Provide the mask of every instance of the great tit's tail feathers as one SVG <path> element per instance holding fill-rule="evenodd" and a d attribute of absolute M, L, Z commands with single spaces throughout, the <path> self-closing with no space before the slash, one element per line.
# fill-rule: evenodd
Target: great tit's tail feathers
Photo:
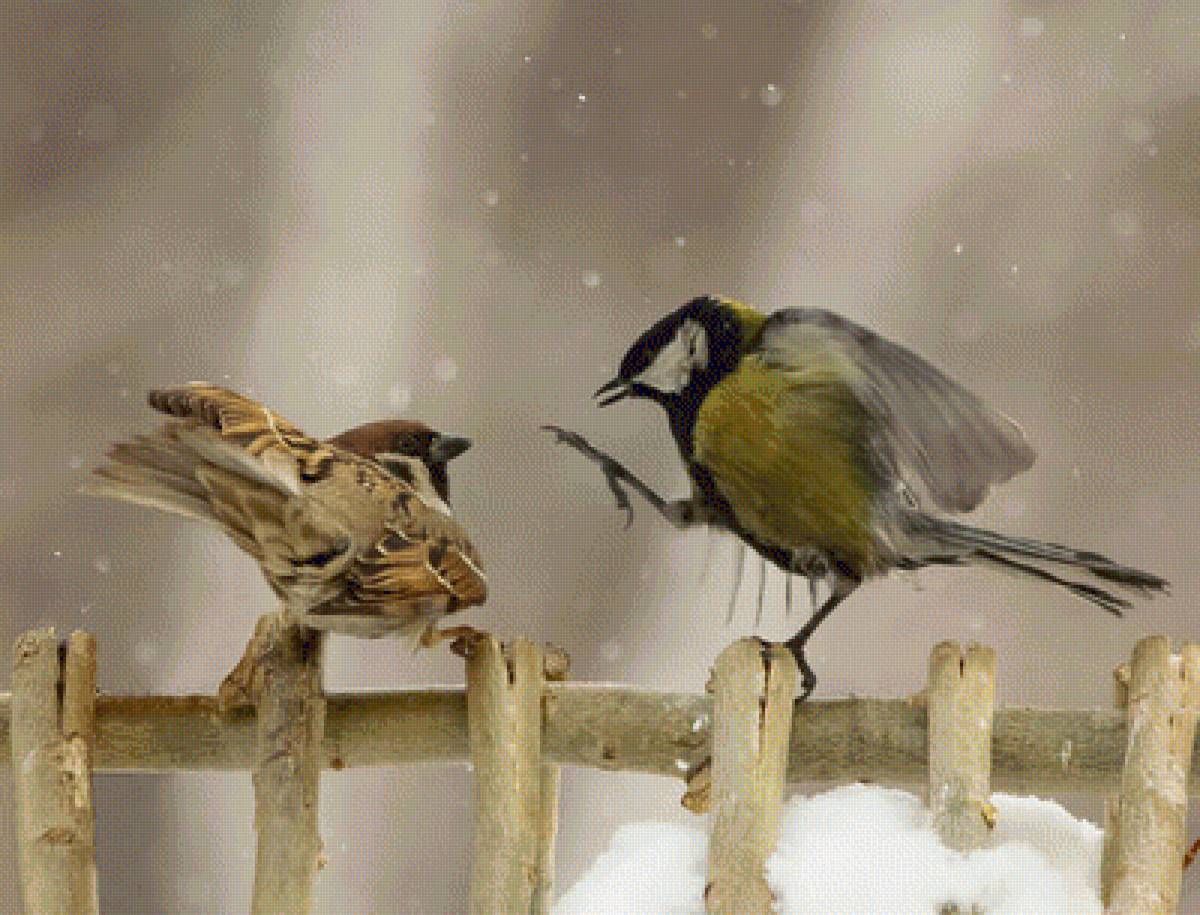
<path fill-rule="evenodd" d="M 944 519 L 923 518 L 921 524 L 923 539 L 930 540 L 937 550 L 962 559 L 974 559 L 1006 569 L 1054 583 L 1111 612 L 1118 614 L 1132 605 L 1127 599 L 1101 587 L 1064 578 L 1042 566 L 1046 564 L 1078 568 L 1103 581 L 1145 596 L 1168 591 L 1170 583 L 1157 575 L 1122 565 L 1099 554 L 1026 538 L 1010 536 Z"/>

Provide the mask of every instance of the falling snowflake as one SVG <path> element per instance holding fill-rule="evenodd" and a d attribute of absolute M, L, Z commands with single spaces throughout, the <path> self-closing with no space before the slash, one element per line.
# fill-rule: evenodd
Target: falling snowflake
<path fill-rule="evenodd" d="M 769 107 L 773 107 L 779 104 L 782 99 L 782 91 L 775 84 L 769 83 L 761 89 L 759 94 L 762 104 Z"/>
<path fill-rule="evenodd" d="M 441 356 L 434 362 L 433 371 L 436 378 L 443 383 L 451 383 L 458 377 L 458 366 L 455 360 L 449 356 Z"/>
<path fill-rule="evenodd" d="M 406 409 L 410 406 L 412 399 L 412 393 L 410 388 L 406 386 L 397 384 L 392 386 L 388 391 L 387 397 L 390 405 L 394 410 L 401 411 Z"/>
<path fill-rule="evenodd" d="M 593 270 L 583 271 L 581 278 L 583 285 L 589 288 L 596 288 L 601 284 L 602 280 L 600 274 Z"/>
<path fill-rule="evenodd" d="M 1040 18 L 1034 17 L 1023 17 L 1020 21 L 1020 30 L 1023 35 L 1029 37 L 1038 37 L 1044 32 L 1044 23 Z"/>

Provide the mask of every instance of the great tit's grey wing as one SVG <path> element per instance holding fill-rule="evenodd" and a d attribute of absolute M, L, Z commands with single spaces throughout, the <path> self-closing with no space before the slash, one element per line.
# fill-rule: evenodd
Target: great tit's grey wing
<path fill-rule="evenodd" d="M 913 352 L 845 318 L 822 309 L 795 308 L 773 312 L 762 328 L 759 345 L 765 363 L 778 367 L 801 370 L 815 364 L 837 372 L 876 421 L 877 447 L 909 488 L 945 511 L 969 511 L 981 503 L 992 486 L 1003 482 L 1031 466 L 1036 456 L 1017 424 Z"/>

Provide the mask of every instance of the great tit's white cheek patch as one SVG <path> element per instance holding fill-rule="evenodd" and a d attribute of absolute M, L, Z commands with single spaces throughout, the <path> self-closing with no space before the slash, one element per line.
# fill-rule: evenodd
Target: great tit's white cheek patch
<path fill-rule="evenodd" d="M 666 393 L 678 393 L 686 387 L 694 370 L 704 367 L 707 363 L 707 340 L 703 330 L 690 321 L 681 326 L 673 339 L 658 352 L 649 366 L 634 381 Z"/>

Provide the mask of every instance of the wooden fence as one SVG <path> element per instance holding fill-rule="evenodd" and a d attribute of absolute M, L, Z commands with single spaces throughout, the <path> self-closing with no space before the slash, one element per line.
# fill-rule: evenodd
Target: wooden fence
<path fill-rule="evenodd" d="M 317 807 L 321 770 L 471 758 L 475 775 L 475 845 L 470 902 L 472 915 L 548 914 L 552 900 L 559 765 L 688 777 L 687 806 L 712 810 L 706 901 L 710 913 L 766 914 L 773 902 L 762 869 L 777 840 L 785 783 L 805 781 L 866 781 L 925 787 L 938 831 L 948 846 L 964 850 L 985 844 L 996 817 L 988 796 L 993 788 L 1041 794 L 1084 791 L 1109 795 L 1101 874 L 1105 907 L 1111 915 L 1167 915 L 1176 911 L 1182 875 L 1188 798 L 1200 783 L 1190 777 L 1200 692 L 1200 647 L 1190 643 L 1174 656 L 1165 637 L 1145 638 L 1118 673 L 1114 710 L 994 709 L 995 656 L 989 648 L 942 643 L 932 653 L 926 690 L 907 700 L 850 699 L 794 704 L 796 666 L 786 651 L 762 652 L 757 641 L 737 641 L 718 657 L 706 693 L 693 695 L 566 683 L 562 657 L 520 640 L 506 647 L 487 637 L 474 642 L 467 658 L 467 689 L 323 695 L 320 689 L 321 640 L 265 616 L 258 626 L 251 705 L 227 708 L 210 696 L 105 696 L 95 694 L 96 643 L 78 631 L 61 645 L 51 629 L 27 633 L 16 642 L 11 695 L 0 694 L 0 760 L 12 761 L 23 894 L 28 915 L 97 912 L 92 771 L 251 770 L 255 784 L 257 849 L 252 915 L 307 913 L 318 863 Z"/>

